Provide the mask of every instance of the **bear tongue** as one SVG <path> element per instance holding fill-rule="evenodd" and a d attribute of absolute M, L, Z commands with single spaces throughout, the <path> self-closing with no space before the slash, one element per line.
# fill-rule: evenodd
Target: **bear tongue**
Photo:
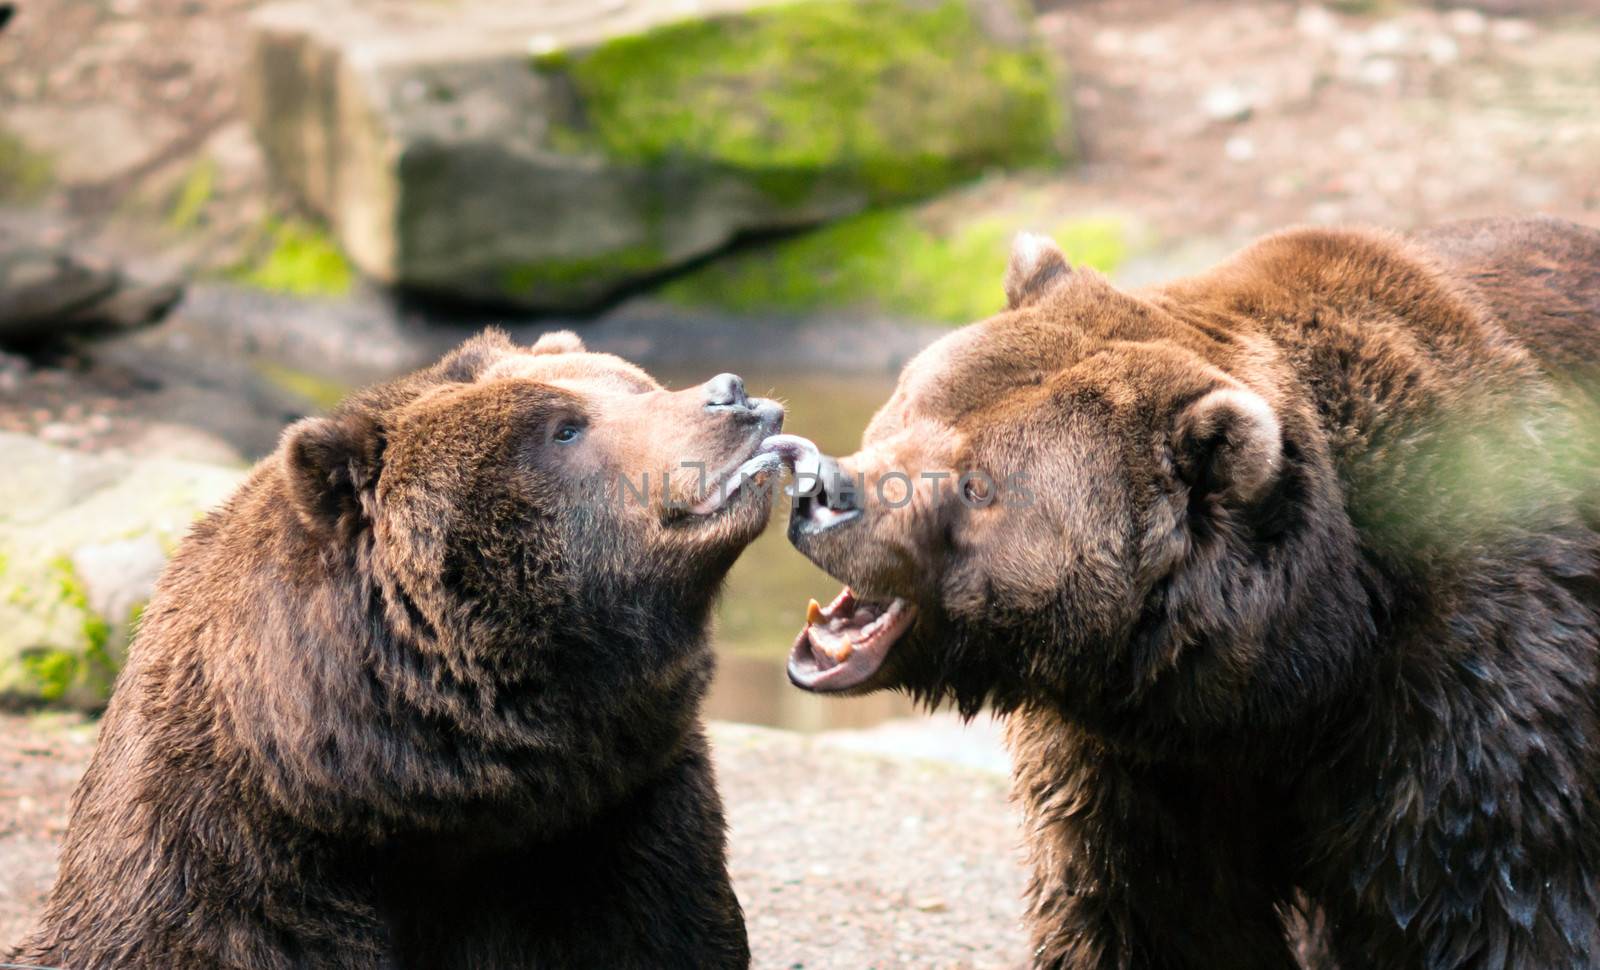
<path fill-rule="evenodd" d="M 815 475 L 821 459 L 821 453 L 817 445 L 809 439 L 794 434 L 779 434 L 770 436 L 763 440 L 759 448 L 759 452 L 776 454 L 797 474 L 806 474 Z"/>
<path fill-rule="evenodd" d="M 820 453 L 816 445 L 808 439 L 793 434 L 779 434 L 765 438 L 751 457 L 744 462 L 689 510 L 696 516 L 706 516 L 720 510 L 748 481 L 761 488 L 780 462 L 800 471 L 813 472 L 820 459 Z"/>

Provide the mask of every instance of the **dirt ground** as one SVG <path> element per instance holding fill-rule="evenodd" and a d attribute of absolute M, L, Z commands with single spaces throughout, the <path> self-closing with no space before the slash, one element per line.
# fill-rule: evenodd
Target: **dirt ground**
<path fill-rule="evenodd" d="M 1003 968 L 1021 966 L 1027 951 L 1019 923 L 1021 882 L 1014 821 L 1007 806 L 1003 775 L 914 759 L 873 757 L 786 732 L 726 724 L 712 726 L 719 777 L 729 814 L 732 874 L 744 907 L 757 969 L 816 970 Z M 65 830 L 67 799 L 92 750 L 94 724 L 70 715 L 0 715 L 0 955 L 28 929 L 53 877 L 57 843 Z"/>
<path fill-rule="evenodd" d="M 72 714 L 5 715 L 0 715 L 0 958 L 14 945 L 30 923 L 54 877 L 58 844 L 66 830 L 68 797 L 86 765 L 93 748 L 95 723 Z"/>
<path fill-rule="evenodd" d="M 1402 230 L 1443 220 L 1538 211 L 1592 223 L 1600 220 L 1600 10 L 1588 3 L 1564 6 L 1589 12 L 1534 19 L 1489 16 L 1468 7 L 1447 10 L 1398 4 L 1343 4 L 1378 8 L 1375 14 L 1346 14 L 1315 4 L 1146 0 L 1071 3 L 1043 18 L 1042 26 L 1072 67 L 1086 167 L 1062 181 L 1063 198 L 1132 212 L 1166 240 L 1214 239 L 1231 245 L 1266 231 L 1296 223 L 1367 222 Z"/>

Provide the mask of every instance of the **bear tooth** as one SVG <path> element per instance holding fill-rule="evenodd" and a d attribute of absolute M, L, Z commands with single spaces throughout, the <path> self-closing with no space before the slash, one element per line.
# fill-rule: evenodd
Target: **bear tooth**
<path fill-rule="evenodd" d="M 810 598 L 808 602 L 806 618 L 807 625 L 814 625 L 825 619 L 825 615 L 822 608 L 819 603 L 815 598 Z"/>

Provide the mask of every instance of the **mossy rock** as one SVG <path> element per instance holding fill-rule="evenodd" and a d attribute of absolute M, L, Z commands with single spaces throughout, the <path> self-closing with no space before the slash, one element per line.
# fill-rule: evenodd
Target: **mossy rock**
<path fill-rule="evenodd" d="M 961 325 L 992 314 L 1003 307 L 1002 280 L 1013 235 L 1022 230 L 1046 233 L 1056 239 L 1073 264 L 1110 274 L 1149 245 L 1144 233 L 1124 217 L 1108 213 L 1045 215 L 1049 210 L 1027 193 L 997 201 L 1000 188 L 960 194 L 928 204 L 871 211 L 797 236 L 747 248 L 665 284 L 660 296 L 677 305 L 743 315 L 794 316 L 831 312 L 882 315 L 905 320 Z"/>
<path fill-rule="evenodd" d="M 1053 71 L 1041 48 L 972 41 L 983 34 L 975 10 L 959 0 L 910 7 L 899 0 L 831 0 L 792 4 L 673 24 L 606 42 L 590 51 L 534 60 L 537 70 L 569 81 L 584 112 L 580 127 L 567 129 L 566 148 L 586 148 L 618 161 L 655 165 L 687 160 L 750 174 L 758 187 L 781 199 L 801 200 L 822 186 L 857 189 L 876 202 L 929 194 L 997 165 L 1045 163 L 1056 159 L 1061 137 Z"/>
<path fill-rule="evenodd" d="M 345 295 L 353 285 L 355 272 L 335 241 L 324 228 L 302 219 L 281 219 L 273 218 L 261 225 L 254 257 L 228 274 L 234 281 L 266 291 L 304 297 L 335 297 Z"/>
<path fill-rule="evenodd" d="M 202 222 L 206 207 L 212 202 L 219 172 L 216 159 L 205 155 L 191 164 L 173 193 L 166 221 L 170 229 L 179 232 L 185 232 L 193 229 Z"/>
<path fill-rule="evenodd" d="M 53 167 L 49 157 L 30 148 L 14 134 L 0 127 L 0 202 L 29 202 L 37 200 L 49 190 L 53 182 Z"/>
<path fill-rule="evenodd" d="M 638 282 L 714 252 L 741 235 L 807 226 L 944 190 L 992 169 L 1058 165 L 1072 153 L 1061 71 L 1038 39 L 1024 0 L 705 0 L 692 20 L 674 0 L 601 6 L 572 3 L 513 8 L 481 0 L 440 5 L 372 6 L 369 0 L 341 0 L 335 4 L 277 3 L 256 12 L 246 101 L 274 171 L 315 211 L 326 217 L 341 247 L 362 272 L 397 286 L 544 308 L 586 307 Z"/>
<path fill-rule="evenodd" d="M 0 449 L 7 455 L 8 473 L 0 482 L 0 702 L 10 705 L 48 703 L 93 710 L 103 705 L 126 654 L 128 641 L 166 558 L 198 516 L 228 495 L 243 476 L 240 470 L 173 460 L 116 460 L 66 451 L 25 436 L 0 432 Z"/>

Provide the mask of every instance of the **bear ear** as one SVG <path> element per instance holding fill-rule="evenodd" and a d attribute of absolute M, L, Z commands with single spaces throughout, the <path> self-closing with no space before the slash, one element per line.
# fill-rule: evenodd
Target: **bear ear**
<path fill-rule="evenodd" d="M 1069 276 L 1071 271 L 1069 263 L 1058 245 L 1047 236 L 1024 232 L 1015 237 L 1003 283 L 1009 309 L 1014 309 L 1037 300 Z"/>
<path fill-rule="evenodd" d="M 584 345 L 577 334 L 569 330 L 561 330 L 544 334 L 530 347 L 528 352 L 534 354 L 580 353 L 585 351 Z"/>
<path fill-rule="evenodd" d="M 332 529 L 362 514 L 361 493 L 373 485 L 378 475 L 384 443 L 382 430 L 370 414 L 353 413 L 303 419 L 285 430 L 281 449 L 291 500 L 306 526 L 318 531 Z"/>
<path fill-rule="evenodd" d="M 1260 394 L 1241 388 L 1228 387 L 1212 390 L 1180 412 L 1174 432 L 1173 451 L 1178 474 L 1197 492 L 1248 504 L 1265 495 L 1278 476 L 1282 465 L 1282 441 L 1280 424 L 1269 403 Z"/>
<path fill-rule="evenodd" d="M 433 370 L 444 380 L 457 383 L 470 383 L 495 362 L 517 348 L 505 331 L 492 327 L 471 338 L 440 360 Z"/>

